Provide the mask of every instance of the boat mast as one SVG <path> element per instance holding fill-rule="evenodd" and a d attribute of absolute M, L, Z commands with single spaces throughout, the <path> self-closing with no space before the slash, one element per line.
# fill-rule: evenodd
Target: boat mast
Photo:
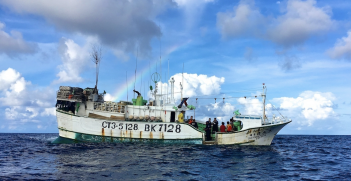
<path fill-rule="evenodd" d="M 265 102 L 266 96 L 265 91 L 266 87 L 264 82 L 263 85 L 263 90 L 262 94 L 263 100 L 263 121 L 265 122 L 266 117 L 265 116 Z"/>
<path fill-rule="evenodd" d="M 175 81 L 173 76 L 169 82 L 171 83 L 171 96 L 170 100 L 171 99 L 170 101 L 173 105 L 175 101 L 174 98 L 174 83 Z"/>

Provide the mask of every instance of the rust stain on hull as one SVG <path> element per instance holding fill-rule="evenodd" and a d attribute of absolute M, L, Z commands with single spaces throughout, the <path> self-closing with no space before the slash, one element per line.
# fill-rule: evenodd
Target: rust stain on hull
<path fill-rule="evenodd" d="M 153 135 L 151 131 L 150 134 L 150 138 L 153 138 Z"/>
<path fill-rule="evenodd" d="M 105 142 L 105 132 L 103 127 L 102 130 L 102 142 Z"/>
<path fill-rule="evenodd" d="M 140 138 L 142 138 L 142 131 L 140 131 Z"/>
<path fill-rule="evenodd" d="M 113 142 L 113 133 L 111 128 L 111 142 Z"/>

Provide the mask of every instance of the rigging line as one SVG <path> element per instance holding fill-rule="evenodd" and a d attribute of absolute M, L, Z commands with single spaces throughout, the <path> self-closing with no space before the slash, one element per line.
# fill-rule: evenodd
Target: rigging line
<path fill-rule="evenodd" d="M 247 104 L 263 104 L 261 103 L 237 103 L 242 105 Z"/>
<path fill-rule="evenodd" d="M 270 101 L 268 101 L 272 106 L 274 108 L 275 108 L 277 112 L 285 119 L 287 119 L 279 112 L 280 111 L 276 108 L 275 107 Z"/>
<path fill-rule="evenodd" d="M 197 98 L 199 97 L 189 98 L 190 99 L 195 99 L 193 98 L 202 99 L 216 99 L 214 98 L 218 99 L 225 98 L 226 99 L 239 98 L 243 98 L 247 97 L 245 98 L 252 97 L 259 97 L 257 96 L 242 96 L 238 97 L 221 97 L 217 98 L 219 97 L 209 98 Z"/>
<path fill-rule="evenodd" d="M 199 95 L 196 97 L 202 97 L 209 96 L 222 95 L 229 94 L 227 93 L 219 93 L 221 94 L 217 94 L 203 95 Z"/>
<path fill-rule="evenodd" d="M 251 90 L 246 90 L 238 91 L 224 92 L 221 93 L 236 93 L 247 92 L 260 91 L 262 90 L 258 89 L 253 89 Z"/>
<path fill-rule="evenodd" d="M 157 94 L 160 95 L 168 95 L 166 93 L 164 94 Z M 176 93 L 182 93 L 180 92 L 173 92 Z M 170 92 L 169 94 L 171 94 Z M 190 98 L 189 97 L 189 99 L 190 99 Z"/>
<path fill-rule="evenodd" d="M 127 70 L 126 72 L 126 80 L 127 92 L 127 103 L 128 101 L 128 89 L 127 76 Z"/>
<path fill-rule="evenodd" d="M 234 97 L 229 94 L 211 94 L 213 95 L 208 95 L 194 96 L 200 98 L 205 98 L 209 96 L 213 96 L 224 97 L 222 96 L 227 97 Z M 256 97 L 254 96 L 249 96 L 244 95 L 240 96 L 234 96 L 237 97 Z M 257 97 L 261 97 L 261 95 L 257 95 Z"/>

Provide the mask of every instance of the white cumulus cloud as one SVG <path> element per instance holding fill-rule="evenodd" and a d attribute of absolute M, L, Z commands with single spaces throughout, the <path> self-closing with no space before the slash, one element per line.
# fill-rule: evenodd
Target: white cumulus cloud
<path fill-rule="evenodd" d="M 9 68 L 0 72 L 0 107 L 4 111 L 5 119 L 1 120 L 3 124 L 7 125 L 8 129 L 18 130 L 19 129 L 23 129 L 27 128 L 24 125 L 28 124 L 39 123 L 38 118 L 42 116 L 55 116 L 55 109 L 54 105 L 55 101 L 55 92 L 48 88 L 43 88 L 37 87 L 31 84 L 31 82 L 25 80 L 20 73 L 15 70 L 11 68 Z M 5 120 L 10 120 L 8 121 L 3 121 Z"/>
<path fill-rule="evenodd" d="M 111 94 L 107 93 L 104 95 L 104 101 L 113 101 L 114 99 L 114 98 Z"/>
<path fill-rule="evenodd" d="M 336 98 L 331 92 L 321 93 L 323 92 L 304 91 L 296 98 L 288 97 L 274 98 L 271 102 L 279 104 L 279 109 L 283 109 L 286 114 L 291 117 L 295 117 L 295 121 L 296 121 L 301 125 L 306 125 L 311 126 L 317 121 L 321 120 L 325 120 L 334 116 L 335 114 L 333 106 L 335 106 L 333 102 Z"/>
<path fill-rule="evenodd" d="M 0 72 L 0 90 L 5 90 L 9 88 L 15 84 L 21 77 L 20 73 L 15 71 L 14 69 L 10 68 L 6 69 L 8 70 L 4 70 Z M 18 88 L 18 85 L 17 86 Z"/>
<path fill-rule="evenodd" d="M 83 77 L 80 77 L 80 73 L 89 65 L 93 65 L 93 64 L 89 55 L 89 43 L 86 43 L 85 46 L 81 46 L 75 43 L 73 40 L 69 39 L 62 38 L 59 44 L 59 51 L 61 55 L 62 63 L 62 64 L 58 66 L 59 70 L 60 70 L 58 74 L 56 75 L 58 79 L 53 81 L 54 85 L 55 84 L 66 82 L 74 82 L 74 83 L 83 81 Z"/>
<path fill-rule="evenodd" d="M 180 73 L 179 73 L 172 76 L 174 78 L 175 82 L 175 92 L 180 92 L 180 82 L 184 81 L 183 82 L 183 97 L 191 97 L 195 96 L 204 95 L 219 94 L 221 90 L 221 85 L 225 82 L 225 78 L 223 77 L 209 76 L 201 74 L 193 74 L 183 73 L 184 79 L 182 78 L 182 74 Z M 179 94 L 175 94 L 175 96 L 176 100 L 180 100 L 181 95 L 178 93 Z"/>
<path fill-rule="evenodd" d="M 263 105 L 261 101 L 259 99 L 255 98 L 240 98 L 236 101 L 238 101 L 238 103 L 242 105 L 244 109 L 245 110 L 240 110 L 241 115 L 242 114 L 249 115 L 262 115 Z"/>

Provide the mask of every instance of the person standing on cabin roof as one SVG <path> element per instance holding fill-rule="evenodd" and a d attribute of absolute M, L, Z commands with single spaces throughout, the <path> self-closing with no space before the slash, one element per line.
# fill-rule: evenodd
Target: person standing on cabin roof
<path fill-rule="evenodd" d="M 191 125 L 193 121 L 193 116 L 191 116 L 188 122 L 188 124 L 190 124 Z"/>
<path fill-rule="evenodd" d="M 184 111 L 181 111 L 178 116 L 178 122 L 180 123 L 184 123 Z"/>
<path fill-rule="evenodd" d="M 215 132 L 218 132 L 218 122 L 216 118 L 214 118 L 212 131 L 214 135 Z"/>
<path fill-rule="evenodd" d="M 225 132 L 226 130 L 226 128 L 223 121 L 222 124 L 220 127 L 220 132 Z"/>
<path fill-rule="evenodd" d="M 198 128 L 198 126 L 195 120 L 196 119 L 194 119 L 191 124 L 193 127 Z"/>
<path fill-rule="evenodd" d="M 230 123 L 228 121 L 227 124 L 227 132 L 231 132 L 232 131 L 232 127 Z"/>

